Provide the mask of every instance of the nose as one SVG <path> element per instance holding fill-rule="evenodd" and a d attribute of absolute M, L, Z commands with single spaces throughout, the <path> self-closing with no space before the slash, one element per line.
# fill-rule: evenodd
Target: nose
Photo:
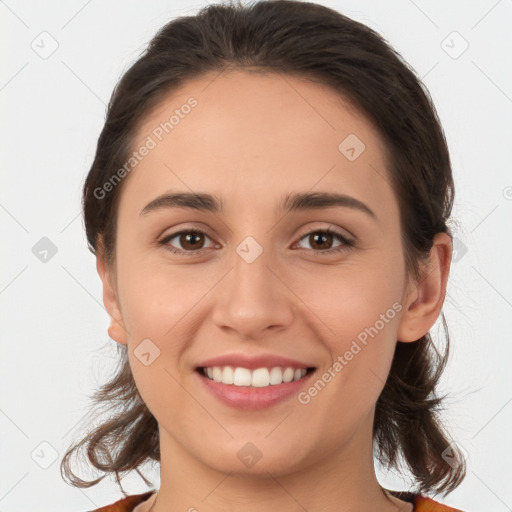
<path fill-rule="evenodd" d="M 239 339 L 252 340 L 261 339 L 271 333 L 272 335 L 281 330 L 285 330 L 293 320 L 295 307 L 293 302 L 297 299 L 286 284 L 286 276 L 272 260 L 271 252 L 265 250 L 253 260 L 245 257 L 243 251 L 234 255 L 232 268 L 215 289 L 216 294 L 213 315 L 213 320 L 216 326 L 225 331 L 229 331 Z"/>

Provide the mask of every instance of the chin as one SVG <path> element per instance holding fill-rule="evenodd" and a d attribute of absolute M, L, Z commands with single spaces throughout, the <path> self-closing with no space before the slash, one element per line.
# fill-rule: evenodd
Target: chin
<path fill-rule="evenodd" d="M 233 450 L 227 449 L 214 454 L 209 453 L 208 460 L 204 460 L 204 463 L 217 471 L 222 473 L 236 475 L 240 477 L 254 477 L 269 478 L 270 475 L 277 477 L 286 475 L 302 469 L 305 462 L 304 459 L 294 446 L 287 450 L 278 451 L 278 447 L 270 446 L 267 439 L 266 446 L 262 446 L 265 442 L 259 443 L 257 439 L 255 441 L 235 442 L 236 446 Z"/>

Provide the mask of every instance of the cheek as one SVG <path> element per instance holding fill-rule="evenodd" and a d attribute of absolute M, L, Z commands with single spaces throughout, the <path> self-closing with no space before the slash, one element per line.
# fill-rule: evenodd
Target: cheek
<path fill-rule="evenodd" d="M 188 361 L 184 356 L 188 348 L 194 344 L 197 331 L 196 327 L 201 320 L 196 316 L 202 312 L 200 305 L 218 279 L 210 270 L 200 270 L 200 265 L 187 265 L 173 266 L 163 263 L 153 263 L 136 258 L 126 258 L 121 267 L 124 273 L 120 280 L 123 288 L 118 291 L 123 298 L 123 317 L 128 333 L 128 348 L 131 368 L 138 389 L 151 412 L 156 416 L 155 412 L 167 408 L 165 396 L 172 397 L 172 403 L 184 408 L 186 396 L 177 382 L 189 378 L 190 367 L 187 366 Z M 149 366 L 143 363 L 151 360 Z M 165 394 L 160 393 L 165 388 Z"/>
<path fill-rule="evenodd" d="M 304 268 L 290 276 L 288 280 L 290 287 L 303 302 L 304 316 L 310 310 L 309 317 L 313 316 L 322 327 L 326 340 L 351 340 L 378 322 L 377 329 L 385 331 L 385 335 L 391 334 L 397 323 L 397 312 L 400 308 L 399 302 L 403 292 L 402 265 L 390 253 L 388 256 L 375 252 L 367 258 L 355 259 L 340 262 L 338 266 L 329 265 Z M 382 315 L 386 316 L 385 329 L 380 321 Z M 344 348 L 344 342 L 339 348 Z"/>
<path fill-rule="evenodd" d="M 206 292 L 214 286 L 215 282 L 210 272 L 200 265 L 176 264 L 170 264 L 161 254 L 157 259 L 151 254 L 138 253 L 126 246 L 124 254 L 120 257 L 118 266 L 120 287 L 119 292 L 122 298 L 123 312 L 123 317 L 130 332 L 138 336 L 153 337 L 162 340 L 172 335 L 174 326 L 194 308 Z M 164 251 L 164 249 L 153 249 L 152 251 Z"/>
<path fill-rule="evenodd" d="M 194 287 L 187 286 L 186 282 L 178 282 L 169 280 L 162 271 L 141 266 L 135 271 L 131 272 L 124 282 L 123 291 L 123 314 L 128 332 L 128 350 L 131 368 L 137 388 L 147 407 L 156 418 L 162 419 L 162 411 L 169 411 L 169 400 L 173 405 L 173 411 L 186 409 L 186 395 L 178 382 L 183 380 L 185 369 L 181 367 L 183 353 L 192 341 L 191 336 L 194 331 L 190 329 L 189 322 L 190 314 L 195 304 L 206 291 L 201 288 L 195 294 Z"/>
<path fill-rule="evenodd" d="M 331 357 L 332 362 L 330 368 L 337 376 L 333 388 L 340 390 L 348 402 L 361 400 L 369 405 L 374 402 L 384 385 L 389 371 L 397 340 L 396 336 L 402 308 L 400 301 L 402 294 L 402 267 L 392 255 L 385 260 L 380 253 L 375 262 L 357 263 L 342 265 L 336 270 L 332 267 L 325 267 L 322 271 L 318 270 L 313 279 L 305 278 L 296 282 L 294 289 L 300 297 L 307 297 L 307 306 L 314 314 L 303 312 L 309 317 Z M 331 366 L 338 360 L 336 368 Z"/>

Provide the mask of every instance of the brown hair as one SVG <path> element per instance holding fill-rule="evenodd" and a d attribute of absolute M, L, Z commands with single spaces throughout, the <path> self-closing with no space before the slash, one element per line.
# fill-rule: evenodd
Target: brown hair
<path fill-rule="evenodd" d="M 196 15 L 176 18 L 162 27 L 150 42 L 145 52 L 124 74 L 113 92 L 92 165 L 83 187 L 83 210 L 89 250 L 95 255 L 101 242 L 108 265 L 114 263 L 117 207 L 123 181 L 102 198 L 96 193 L 130 157 L 138 127 L 153 107 L 179 86 L 208 72 L 221 72 L 231 68 L 253 68 L 302 77 L 331 87 L 371 121 L 378 130 L 386 145 L 389 177 L 399 203 L 406 270 L 417 279 L 421 277 L 418 263 L 429 253 L 436 232 L 451 232 L 447 226 L 454 200 L 454 187 L 447 144 L 431 97 L 414 71 L 382 37 L 368 27 L 324 6 L 302 1 L 274 0 L 254 3 L 244 6 L 239 3 L 208 5 Z M 437 396 L 436 387 L 448 359 L 449 339 L 445 317 L 441 314 L 446 337 L 446 351 L 441 357 L 428 333 L 414 343 L 397 342 L 390 373 L 376 404 L 373 434 L 379 461 L 390 468 L 399 466 L 402 456 L 413 475 L 419 492 L 450 492 L 462 482 L 466 472 L 465 459 L 455 445 L 448 463 L 442 455 L 451 443 L 438 415 L 443 397 Z M 93 395 L 94 407 L 103 404 L 114 414 L 68 450 L 61 463 L 61 475 L 76 487 L 91 487 L 109 474 L 115 474 L 119 484 L 119 473 L 136 470 L 148 485 L 138 468 L 145 462 L 160 461 L 158 424 L 139 394 L 131 373 L 125 346 L 118 345 L 120 355 L 116 374 Z M 86 446 L 88 462 L 106 474 L 92 481 L 79 479 L 69 468 L 70 456 Z"/>

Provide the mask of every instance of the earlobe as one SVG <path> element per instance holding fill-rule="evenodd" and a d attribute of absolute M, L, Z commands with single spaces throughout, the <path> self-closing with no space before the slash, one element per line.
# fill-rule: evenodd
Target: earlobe
<path fill-rule="evenodd" d="M 126 345 L 127 343 L 126 331 L 123 324 L 111 317 L 111 321 L 109 326 L 107 330 L 109 337 L 113 340 L 119 343 L 119 344 Z"/>
<path fill-rule="evenodd" d="M 403 301 L 404 307 L 397 334 L 397 340 L 403 342 L 411 342 L 416 341 L 426 334 L 435 323 L 441 311 L 444 301 L 451 260 L 452 248 L 452 240 L 449 234 L 442 232 L 435 235 L 433 244 L 427 263 L 421 263 L 421 280 L 415 283 L 415 288 L 411 291 L 405 293 Z"/>
<path fill-rule="evenodd" d="M 102 283 L 103 291 L 103 303 L 110 317 L 110 325 L 108 328 L 108 334 L 111 339 L 121 344 L 127 344 L 127 338 L 121 311 L 112 273 L 113 270 L 107 265 L 101 244 L 99 242 L 96 257 L 96 267 Z"/>

